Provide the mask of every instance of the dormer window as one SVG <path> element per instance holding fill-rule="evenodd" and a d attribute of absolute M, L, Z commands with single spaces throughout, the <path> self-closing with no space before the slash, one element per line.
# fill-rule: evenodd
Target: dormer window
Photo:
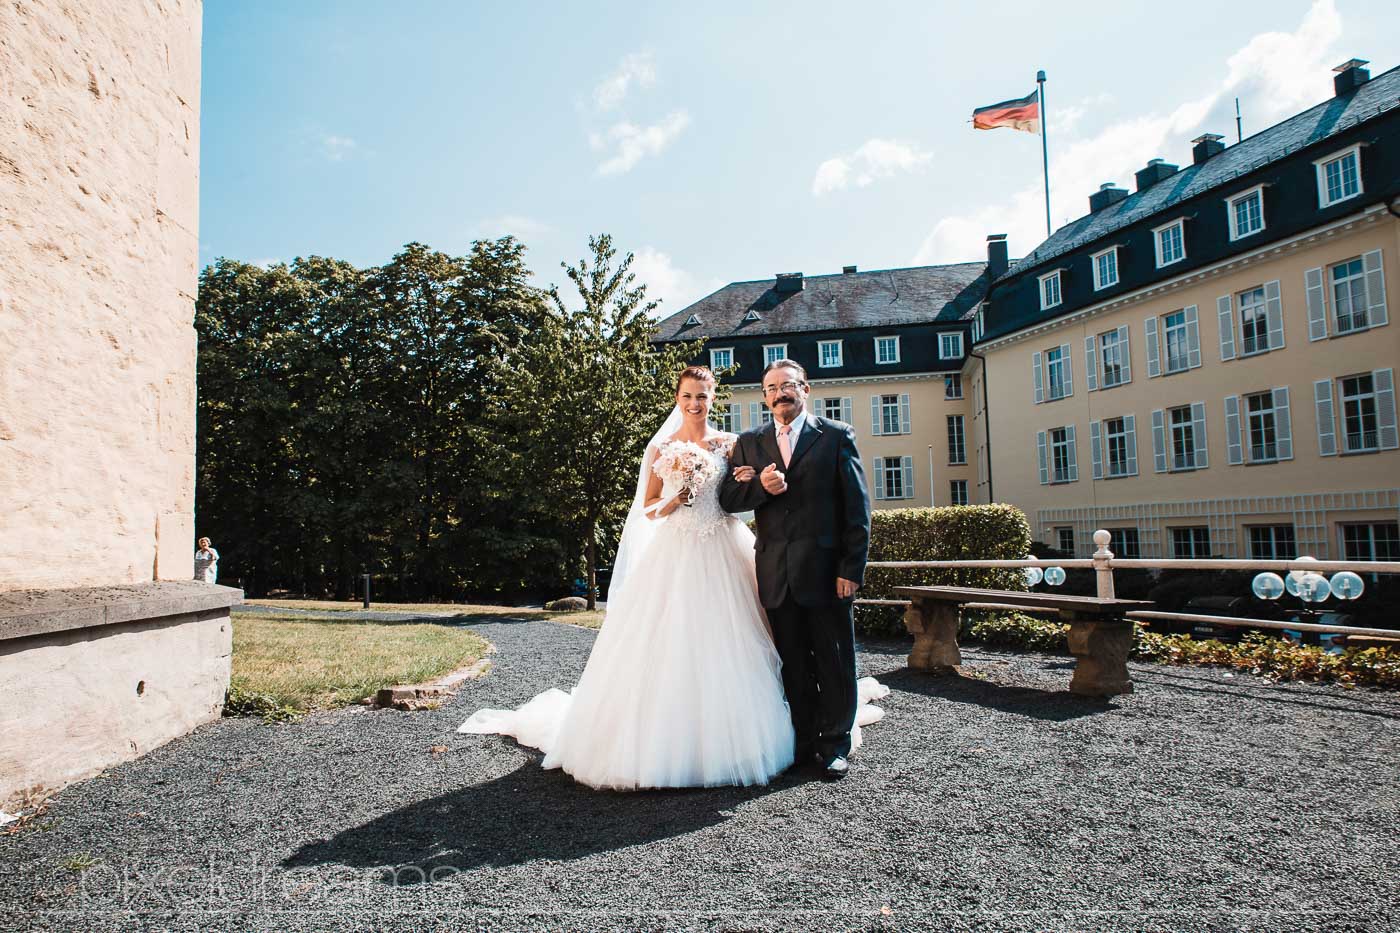
<path fill-rule="evenodd" d="M 759 321 L 761 317 L 758 311 L 754 309 L 750 309 L 743 319 L 744 323 Z"/>
<path fill-rule="evenodd" d="M 733 366 L 733 348 L 714 348 L 709 351 L 710 355 L 710 368 L 717 373 L 728 369 Z"/>
<path fill-rule="evenodd" d="M 685 320 L 685 326 L 695 326 L 701 324 L 701 321 L 697 315 L 693 314 Z"/>
<path fill-rule="evenodd" d="M 1119 280 L 1118 265 L 1116 256 L 1117 250 L 1116 246 L 1093 255 L 1092 260 L 1094 272 L 1094 284 L 1095 290 L 1100 290 L 1117 284 Z"/>
<path fill-rule="evenodd" d="M 875 337 L 876 364 L 894 364 L 900 361 L 899 337 L 895 336 Z"/>
<path fill-rule="evenodd" d="M 1184 219 L 1179 219 L 1169 224 L 1153 229 L 1157 268 L 1162 268 L 1185 259 L 1184 236 Z"/>
<path fill-rule="evenodd" d="M 1241 194 L 1226 198 L 1231 241 L 1237 240 L 1263 230 L 1265 226 L 1262 196 L 1263 186 L 1259 185 Z"/>
<path fill-rule="evenodd" d="M 1040 310 L 1047 310 L 1062 304 L 1061 275 L 1060 269 L 1039 277 L 1040 297 Z"/>
<path fill-rule="evenodd" d="M 1318 160 L 1314 163 L 1316 168 L 1320 209 L 1360 195 L 1363 190 L 1359 163 L 1360 151 L 1360 143 L 1340 153 Z"/>

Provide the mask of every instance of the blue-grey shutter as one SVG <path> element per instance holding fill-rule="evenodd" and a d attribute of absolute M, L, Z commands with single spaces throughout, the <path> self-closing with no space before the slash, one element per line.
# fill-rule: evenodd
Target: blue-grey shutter
<path fill-rule="evenodd" d="M 1187 332 L 1188 352 L 1188 368 L 1199 368 L 1202 364 L 1202 357 L 1200 345 L 1198 310 L 1197 306 L 1193 305 L 1184 309 Z"/>
<path fill-rule="evenodd" d="M 876 457 L 873 461 L 875 498 L 878 500 L 882 500 L 886 498 L 885 487 L 884 458 Z"/>
<path fill-rule="evenodd" d="M 1046 432 L 1040 430 L 1037 434 L 1037 442 L 1039 465 L 1039 481 L 1041 485 L 1045 485 L 1049 484 L 1048 466 L 1047 463 Z"/>
<path fill-rule="evenodd" d="M 1068 460 L 1068 480 L 1072 482 L 1078 480 L 1077 467 L 1077 447 L 1075 426 L 1071 424 L 1065 427 L 1066 432 L 1069 457 Z"/>
<path fill-rule="evenodd" d="M 915 495 L 914 490 L 914 481 L 912 457 L 908 456 L 901 457 L 901 467 L 903 478 L 903 488 L 904 498 L 912 499 Z"/>
<path fill-rule="evenodd" d="M 879 394 L 872 396 L 872 436 L 882 436 L 881 402 L 881 397 Z"/>
<path fill-rule="evenodd" d="M 1285 344 L 1280 284 L 1279 280 L 1273 280 L 1265 283 L 1266 313 L 1269 349 L 1273 350 L 1283 348 Z"/>
<path fill-rule="evenodd" d="M 1068 397 L 1073 395 L 1073 386 L 1071 360 L 1071 348 L 1069 343 L 1060 345 L 1061 360 L 1063 364 L 1064 382 L 1064 397 Z"/>
<path fill-rule="evenodd" d="M 1137 460 L 1137 443 L 1135 425 L 1135 415 L 1130 414 L 1125 417 L 1125 441 L 1127 452 L 1127 460 L 1126 465 L 1127 475 L 1137 475 L 1138 471 Z"/>
<path fill-rule="evenodd" d="M 734 403 L 730 405 L 730 409 L 733 419 L 733 430 L 736 434 L 743 430 L 743 406 L 739 403 Z"/>
<path fill-rule="evenodd" d="M 1043 364 L 1042 354 L 1039 350 L 1032 354 L 1032 359 L 1034 390 L 1034 400 L 1036 404 L 1044 402 L 1044 387 Z"/>
<path fill-rule="evenodd" d="M 1240 415 L 1240 398 L 1236 394 L 1224 398 L 1224 405 L 1227 447 L 1227 462 L 1233 465 L 1242 464 L 1244 460 L 1243 452 L 1242 429 Z"/>
<path fill-rule="evenodd" d="M 910 411 L 910 396 L 907 394 L 901 394 L 899 398 L 900 405 L 901 433 L 906 434 L 912 433 L 912 429 Z"/>
<path fill-rule="evenodd" d="M 1379 443 L 1380 449 L 1394 449 L 1400 446 L 1400 437 L 1397 437 L 1397 420 L 1393 373 L 1393 369 L 1388 368 L 1371 372 L 1375 389 Z"/>
<path fill-rule="evenodd" d="M 1207 441 L 1205 408 L 1204 403 L 1192 403 L 1191 408 L 1193 424 L 1193 438 L 1195 445 L 1195 452 L 1194 465 L 1197 469 L 1208 467 L 1208 445 Z"/>
<path fill-rule="evenodd" d="M 1308 310 L 1309 332 L 1309 341 L 1325 339 L 1328 335 L 1326 290 L 1325 292 L 1323 270 L 1318 267 L 1305 270 L 1305 286 Z"/>
<path fill-rule="evenodd" d="M 761 415 L 761 403 L 757 402 L 751 402 L 749 406 L 749 422 L 751 427 L 758 427 L 761 423 L 760 417 Z"/>
<path fill-rule="evenodd" d="M 1102 429 L 1100 421 L 1095 420 L 1090 423 L 1092 475 L 1094 480 L 1102 480 L 1103 474 Z"/>
<path fill-rule="evenodd" d="M 1231 295 L 1224 295 L 1217 298 L 1220 355 L 1221 361 L 1228 361 L 1236 358 L 1234 332 L 1234 325 Z"/>
<path fill-rule="evenodd" d="M 1337 452 L 1332 380 L 1328 379 L 1314 381 L 1315 410 L 1319 448 L 1319 455 L 1324 456 L 1335 456 Z"/>
<path fill-rule="evenodd" d="M 1373 250 L 1362 255 L 1368 302 L 1368 323 L 1370 327 L 1382 326 L 1388 322 L 1382 255 L 1382 250 Z"/>
<path fill-rule="evenodd" d="M 1165 415 L 1164 410 L 1159 409 L 1152 412 L 1152 431 L 1154 454 L 1154 471 L 1160 473 L 1167 472 L 1167 458 L 1165 438 Z"/>
<path fill-rule="evenodd" d="M 1085 340 L 1086 372 L 1086 383 L 1087 391 L 1094 391 L 1098 389 L 1097 336 L 1087 336 Z"/>
<path fill-rule="evenodd" d="M 1119 359 L 1121 366 L 1121 384 L 1131 383 L 1130 327 L 1122 324 L 1118 329 L 1119 344 Z"/>
<path fill-rule="evenodd" d="M 1291 416 L 1288 386 L 1272 389 L 1273 403 L 1275 414 L 1276 436 L 1278 456 L 1279 460 L 1293 460 L 1293 447 L 1291 427 Z"/>
<path fill-rule="evenodd" d="M 852 426 L 854 433 L 852 397 L 842 397 L 841 401 L 842 421 Z"/>
<path fill-rule="evenodd" d="M 1158 322 L 1156 317 L 1149 317 L 1145 322 L 1146 349 L 1148 374 L 1149 378 L 1159 377 L 1161 373 L 1161 365 L 1159 353 Z"/>

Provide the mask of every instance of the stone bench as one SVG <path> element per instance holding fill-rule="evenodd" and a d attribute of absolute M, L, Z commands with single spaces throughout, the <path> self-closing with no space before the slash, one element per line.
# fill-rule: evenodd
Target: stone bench
<path fill-rule="evenodd" d="M 990 604 L 1029 609 L 1052 610 L 1069 625 L 1068 644 L 1070 652 L 1078 659 L 1069 689 L 1073 693 L 1090 696 L 1109 696 L 1133 692 L 1126 661 L 1133 642 L 1133 623 L 1123 617 L 1125 613 L 1151 608 L 1152 602 L 1098 597 L 1057 595 L 981 588 L 938 586 L 897 587 L 894 591 L 912 602 L 905 615 L 905 626 L 916 640 L 908 661 L 910 668 L 938 672 L 950 672 L 962 662 L 957 639 L 961 608 L 968 604 Z"/>

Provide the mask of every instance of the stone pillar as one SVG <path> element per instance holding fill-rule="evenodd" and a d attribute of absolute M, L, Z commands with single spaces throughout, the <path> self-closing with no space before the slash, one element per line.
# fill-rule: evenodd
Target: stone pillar
<path fill-rule="evenodd" d="M 904 615 L 905 628 L 915 637 L 915 643 L 907 662 L 910 668 L 941 673 L 952 672 L 962 661 L 957 639 L 959 620 L 956 606 L 948 602 L 914 599 Z"/>
<path fill-rule="evenodd" d="M 1133 643 L 1133 624 L 1123 619 L 1072 619 L 1067 639 L 1070 653 L 1078 659 L 1070 685 L 1070 692 L 1090 696 L 1109 696 L 1132 692 L 1133 688 L 1126 663 Z"/>

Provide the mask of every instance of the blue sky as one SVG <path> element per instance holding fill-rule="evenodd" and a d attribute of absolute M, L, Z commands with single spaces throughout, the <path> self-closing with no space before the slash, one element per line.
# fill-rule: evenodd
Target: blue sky
<path fill-rule="evenodd" d="M 1240 96 L 1247 136 L 1330 95 L 1331 67 L 1353 56 L 1370 59 L 1373 74 L 1395 66 L 1400 3 L 1340 0 L 1087 4 L 899 2 L 847 3 L 496 3 L 354 0 L 205 0 L 203 48 L 201 262 L 224 256 L 263 263 L 320 253 L 367 265 L 383 262 L 411 239 L 458 254 L 474 239 L 513 233 L 524 241 L 541 284 L 564 281 L 558 263 L 583 255 L 589 233 L 610 232 L 669 313 L 727 282 L 794 270 L 814 274 L 982 258 L 986 233 L 1008 232 L 1013 256 L 1029 251 L 1044 234 L 1039 137 L 1008 130 L 972 131 L 972 108 L 1034 91 L 1036 69 L 1046 69 L 1053 217 L 1057 225 L 1081 215 L 1100 181 L 1125 183 L 1152 156 L 1187 165 L 1191 138 L 1211 130 L 1234 142 L 1234 96 Z"/>

